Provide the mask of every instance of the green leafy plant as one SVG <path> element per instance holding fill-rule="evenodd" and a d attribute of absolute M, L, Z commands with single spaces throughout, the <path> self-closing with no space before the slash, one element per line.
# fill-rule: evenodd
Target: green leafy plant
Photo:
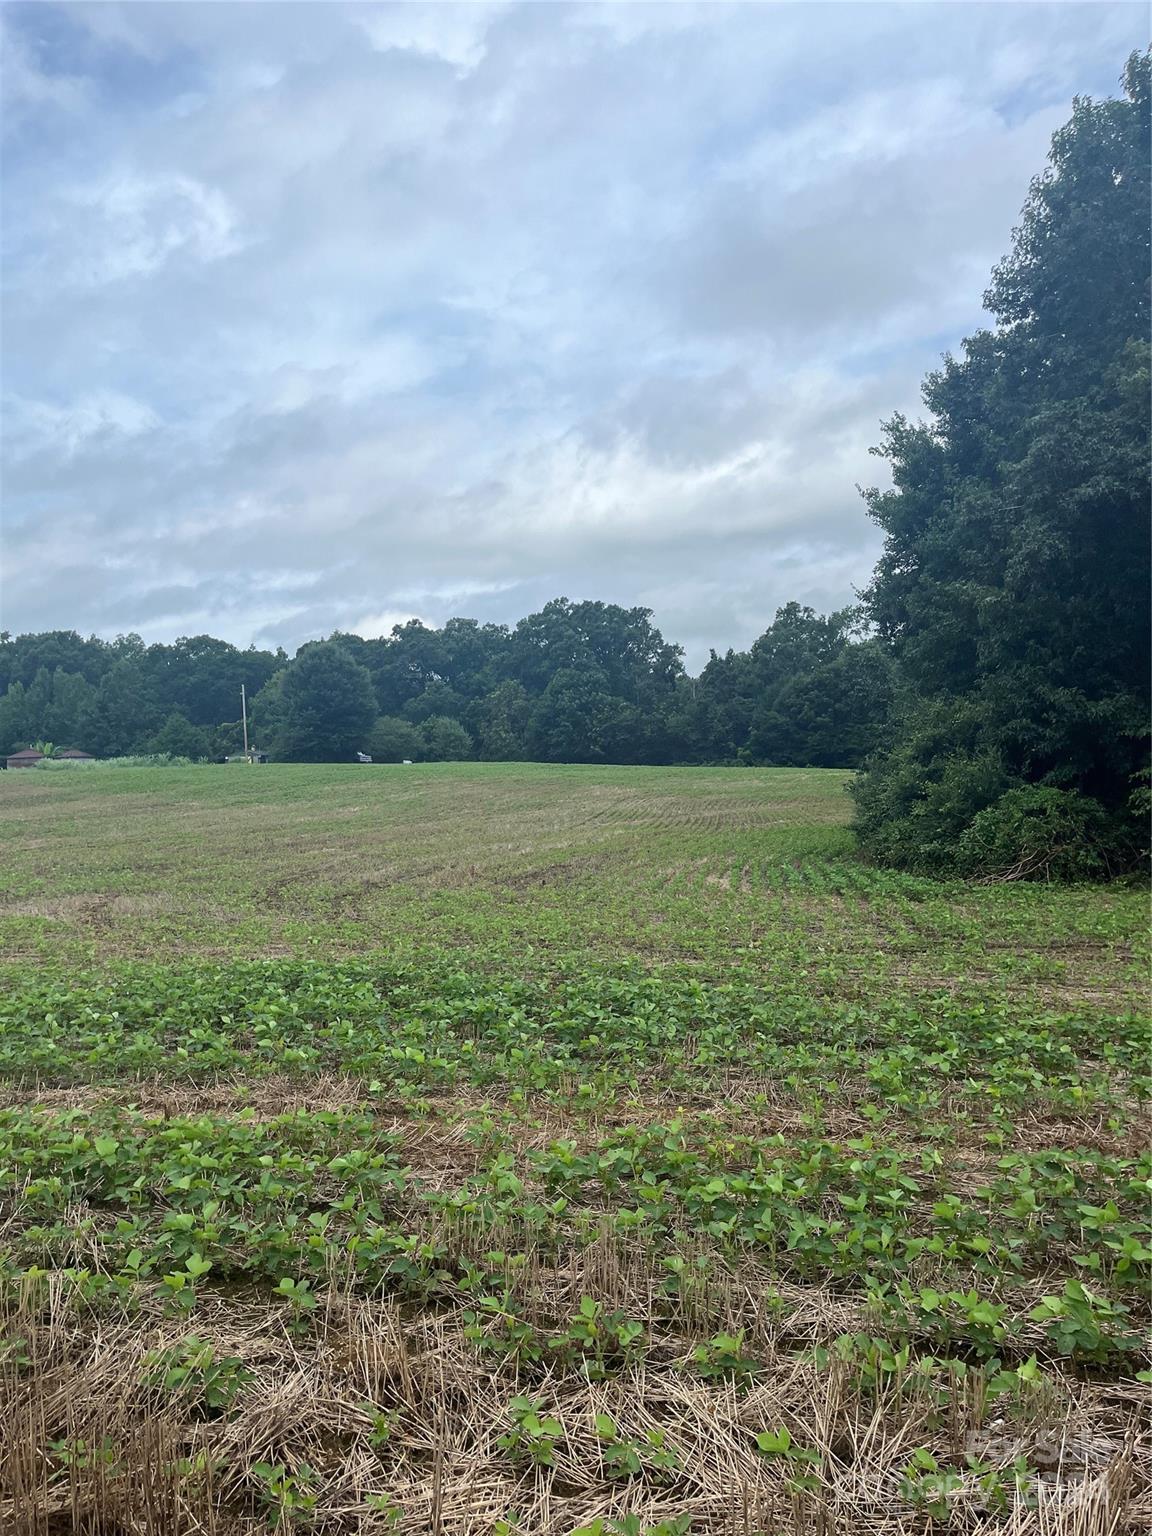
<path fill-rule="evenodd" d="M 258 1495 L 272 1523 L 278 1528 L 307 1523 L 315 1510 L 319 1499 L 319 1474 L 306 1463 L 300 1462 L 292 1468 L 277 1464 L 260 1461 L 249 1466 L 249 1475 L 257 1481 Z"/>
<path fill-rule="evenodd" d="M 634 1514 L 627 1514 L 618 1519 L 597 1517 L 591 1522 L 574 1530 L 570 1536 L 688 1536 L 693 1524 L 692 1516 L 687 1514 L 678 1515 L 649 1526 L 644 1525 L 640 1517 Z"/>
<path fill-rule="evenodd" d="M 728 1377 L 745 1386 L 761 1368 L 757 1361 L 744 1353 L 744 1338 L 742 1332 L 734 1334 L 719 1333 L 693 1350 L 692 1359 L 696 1373 L 706 1378 Z"/>
<path fill-rule="evenodd" d="M 539 1467 L 551 1467 L 555 1465 L 555 1452 L 563 1436 L 563 1429 L 558 1419 L 546 1413 L 536 1401 L 524 1396 L 515 1396 L 508 1406 L 508 1415 L 512 1422 L 512 1428 L 497 1439 L 497 1446 L 509 1453 L 514 1460 L 525 1461 Z"/>
<path fill-rule="evenodd" d="M 1047 1295 L 1029 1314 L 1030 1318 L 1046 1325 L 1046 1336 L 1057 1353 L 1073 1359 L 1105 1362 L 1128 1351 L 1140 1348 L 1140 1338 L 1131 1330 L 1128 1309 L 1085 1287 L 1078 1279 L 1068 1279 L 1060 1295 Z"/>
<path fill-rule="evenodd" d="M 315 1311 L 318 1301 L 307 1279 L 295 1280 L 289 1277 L 283 1277 L 275 1287 L 275 1294 L 289 1304 L 292 1331 L 299 1333 L 307 1328 L 310 1314 Z"/>
<path fill-rule="evenodd" d="M 821 1487 L 821 1478 L 813 1471 L 804 1471 L 800 1469 L 819 1469 L 824 1459 L 818 1451 L 796 1445 L 787 1427 L 782 1426 L 778 1429 L 758 1432 L 755 1437 L 757 1449 L 763 1456 L 782 1459 L 795 1470 L 788 1483 L 794 1492 L 815 1492 Z"/>
<path fill-rule="evenodd" d="M 112 1470 L 118 1466 L 118 1453 L 112 1440 L 107 1437 L 94 1440 L 83 1437 L 63 1437 L 49 1441 L 49 1448 L 52 1458 L 62 1466 L 75 1470 L 86 1471 L 101 1468 Z"/>
<path fill-rule="evenodd" d="M 601 1379 L 636 1356 L 643 1336 L 643 1326 L 618 1310 L 606 1312 L 602 1304 L 589 1297 L 582 1297 L 576 1316 L 570 1319 L 564 1331 L 549 1340 L 549 1349 L 567 1360 L 578 1361 L 585 1375 L 592 1380 Z"/>
<path fill-rule="evenodd" d="M 145 1359 L 145 1385 L 188 1398 L 196 1405 L 213 1412 L 226 1409 L 251 1378 L 251 1373 L 237 1357 L 218 1357 L 211 1345 L 194 1336 L 189 1336 L 164 1350 L 150 1352 Z"/>
<path fill-rule="evenodd" d="M 900 1479 L 901 1497 L 912 1506 L 923 1510 L 937 1520 L 946 1521 L 950 1518 L 953 1496 L 963 1487 L 963 1478 L 957 1473 L 942 1470 L 933 1455 L 926 1448 L 916 1448 Z"/>

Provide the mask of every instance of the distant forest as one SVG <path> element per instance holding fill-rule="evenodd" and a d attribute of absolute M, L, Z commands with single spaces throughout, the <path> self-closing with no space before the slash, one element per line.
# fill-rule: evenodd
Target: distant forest
<path fill-rule="evenodd" d="M 697 679 L 686 676 L 679 651 L 652 626 L 650 610 L 558 599 L 510 628 L 455 618 L 437 631 L 412 622 L 377 640 L 338 633 L 295 654 L 241 651 L 206 637 L 147 647 L 134 635 L 107 643 L 65 632 L 0 639 L 0 748 L 46 739 L 104 756 L 142 751 L 201 756 L 237 749 L 239 684 L 250 690 L 257 744 L 286 761 L 346 760 L 361 749 L 382 760 L 468 757 L 576 762 L 864 766 L 853 783 L 860 848 L 873 859 L 907 869 L 993 878 L 1108 878 L 1146 859 L 1152 792 L 1149 764 L 1150 348 L 1152 73 L 1147 53 L 1128 59 L 1121 98 L 1077 101 L 1026 201 L 1010 252 L 995 268 L 983 303 L 996 324 L 969 337 L 923 384 L 927 420 L 889 419 L 878 451 L 891 467 L 891 488 L 864 492 L 868 512 L 885 533 L 884 549 L 861 607 L 824 616 L 790 603 L 747 651 L 714 655 Z"/>
<path fill-rule="evenodd" d="M 66 631 L 0 637 L 0 751 L 44 741 L 105 757 L 154 752 L 209 759 L 241 749 L 240 685 L 248 691 L 251 741 L 278 761 L 348 761 L 362 750 L 378 761 L 468 759 L 655 764 L 751 763 L 857 767 L 878 743 L 892 703 L 892 663 L 879 642 L 865 637 L 859 609 L 823 616 L 792 602 L 748 651 L 713 656 L 697 679 L 685 674 L 681 648 L 664 640 L 649 610 L 560 598 L 511 627 L 455 617 L 436 630 L 413 620 L 379 639 L 341 633 L 302 646 L 291 660 L 283 650 L 240 649 L 207 635 L 147 646 L 134 634 L 107 641 Z"/>

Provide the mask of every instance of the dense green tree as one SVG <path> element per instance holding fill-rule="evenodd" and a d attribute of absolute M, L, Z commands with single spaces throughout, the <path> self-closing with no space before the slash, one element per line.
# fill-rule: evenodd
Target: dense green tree
<path fill-rule="evenodd" d="M 467 709 L 468 701 L 450 685 L 442 681 L 432 681 L 421 693 L 410 699 L 404 707 L 404 717 L 417 726 L 435 716 L 459 719 Z"/>
<path fill-rule="evenodd" d="M 791 602 L 778 610 L 773 622 L 754 643 L 750 652 L 758 690 L 768 692 L 793 681 L 800 675 L 835 659 L 860 627 L 859 610 L 849 608 L 824 616 L 796 602 Z"/>
<path fill-rule="evenodd" d="M 370 675 L 340 644 L 329 641 L 310 644 L 302 648 L 281 675 L 275 755 L 289 761 L 316 762 L 350 761 L 362 749 L 378 713 Z"/>
<path fill-rule="evenodd" d="M 96 683 L 116 658 L 108 643 L 94 637 L 84 640 L 77 632 L 60 630 L 15 636 L 5 633 L 0 636 L 0 694 L 17 681 L 28 687 L 41 667 L 51 672 L 59 669 L 83 675 L 89 683 Z"/>
<path fill-rule="evenodd" d="M 96 692 L 82 674 L 65 672 L 61 667 L 50 673 L 46 667 L 40 667 L 27 688 L 20 682 L 11 684 L 6 694 L 0 697 L 0 751 L 12 751 L 11 742 L 18 740 L 23 744 L 38 739 L 51 740 L 65 747 L 82 745 L 84 715 L 91 707 Z"/>
<path fill-rule="evenodd" d="M 238 755 L 243 752 L 244 744 L 242 719 L 203 728 L 206 745 L 206 756 L 211 760 Z M 253 728 L 251 709 L 249 715 L 249 751 L 269 751 Z M 270 736 L 264 739 L 271 740 Z"/>
<path fill-rule="evenodd" d="M 1133 55 L 1126 70 L 1124 99 L 1076 102 L 1071 121 L 1055 135 L 1048 169 L 1033 183 L 1011 253 L 997 268 L 985 300 L 998 325 L 973 337 L 926 382 L 923 395 L 932 420 L 916 425 L 898 415 L 886 424 L 882 453 L 891 464 L 892 490 L 868 492 L 868 508 L 887 536 L 867 601 L 870 616 L 893 649 L 907 688 L 892 746 L 858 785 L 859 828 L 866 847 L 882 858 L 928 868 L 949 867 L 960 835 L 978 813 L 1007 793 L 1031 784 L 1080 792 L 1122 818 L 1137 774 L 1147 761 L 1149 573 L 1149 59 Z"/>
<path fill-rule="evenodd" d="M 208 755 L 208 738 L 204 729 L 194 725 L 181 713 L 172 711 L 157 732 L 149 739 L 148 752 L 200 760 Z"/>
<path fill-rule="evenodd" d="M 457 720 L 444 716 L 432 716 L 423 722 L 418 732 L 423 744 L 423 757 L 430 761 L 461 761 L 472 757 L 472 740 L 466 728 Z"/>
<path fill-rule="evenodd" d="M 161 724 L 164 713 L 162 703 L 142 663 L 143 647 L 114 644 L 120 656 L 103 676 L 83 711 L 77 730 L 81 747 L 99 757 L 121 756 L 146 751 L 148 741 Z"/>
<path fill-rule="evenodd" d="M 635 708 L 609 691 L 607 678 L 600 668 L 587 663 L 563 668 L 554 675 L 531 711 L 528 728 L 528 744 L 531 755 L 541 760 L 559 762 L 631 762 L 635 743 L 642 732 L 642 723 Z"/>
<path fill-rule="evenodd" d="M 42 733 L 65 748 L 78 747 L 83 749 L 82 728 L 85 715 L 93 704 L 96 690 L 83 674 L 70 672 L 58 667 L 52 674 L 50 696 L 41 724 Z"/>
<path fill-rule="evenodd" d="M 769 764 L 848 768 L 858 768 L 883 742 L 894 698 L 893 664 L 885 647 L 875 640 L 843 646 L 833 659 L 797 674 L 775 693 L 770 708 L 756 715 L 749 737 L 749 752 L 755 761 Z"/>
<path fill-rule="evenodd" d="M 669 762 L 685 764 L 699 764 L 711 761 L 710 752 L 714 733 L 698 679 L 686 676 L 678 680 L 663 712 L 662 723 Z"/>
<path fill-rule="evenodd" d="M 0 635 L 0 693 L 18 683 L 30 694 L 29 705 L 38 722 L 39 733 L 75 745 L 103 745 L 108 752 L 117 754 L 139 749 L 152 721 L 154 729 L 166 712 L 178 711 L 195 725 L 214 727 L 238 715 L 242 682 L 252 698 L 287 659 L 283 652 L 243 650 L 207 635 L 180 639 L 170 645 L 145 646 L 139 635 L 127 634 L 108 642 L 93 636 L 85 640 L 71 630 L 16 636 Z M 141 718 L 124 706 L 124 678 L 137 679 Z M 119 674 L 119 681 L 98 700 L 98 688 L 120 663 L 129 663 L 138 670 Z M 82 724 L 97 732 L 91 743 L 81 743 Z"/>
<path fill-rule="evenodd" d="M 681 647 L 667 643 L 651 623 L 652 611 L 645 608 L 626 609 L 601 602 L 572 603 L 561 597 L 550 602 L 541 611 L 518 622 L 508 644 L 509 673 L 532 693 L 542 692 L 560 669 L 576 668 L 597 669 L 602 675 L 605 693 L 635 703 L 666 699 L 683 672 Z"/>
<path fill-rule="evenodd" d="M 397 762 L 422 760 L 425 752 L 425 743 L 420 731 L 408 720 L 395 716 L 380 716 L 373 725 L 366 739 L 365 751 L 377 762 Z"/>
<path fill-rule="evenodd" d="M 145 643 L 140 635 L 134 632 L 120 633 L 109 643 L 109 649 L 113 661 L 130 660 L 140 661 L 145 657 L 147 650 Z"/>
<path fill-rule="evenodd" d="M 825 616 L 793 601 L 778 610 L 772 623 L 747 652 L 714 653 L 697 681 L 679 689 L 668 723 L 673 755 L 681 761 L 779 763 L 853 767 L 875 744 L 891 703 L 887 663 L 874 643 L 867 648 L 861 641 L 863 622 L 859 609 L 849 608 Z"/>
<path fill-rule="evenodd" d="M 803 763 L 812 761 L 806 754 L 801 729 L 789 734 L 789 697 L 804 701 L 806 711 L 833 715 L 833 700 L 824 694 L 836 689 L 838 676 L 826 669 L 848 648 L 861 623 L 857 609 L 847 609 L 825 616 L 793 601 L 777 611 L 773 624 L 754 642 L 749 655 L 750 671 L 747 684 L 752 702 L 744 754 L 753 761 Z M 833 756 L 843 759 L 830 765 L 851 767 L 850 754 L 833 750 Z M 788 737 L 788 746 L 781 747 L 782 735 Z"/>
<path fill-rule="evenodd" d="M 241 684 L 251 700 L 288 658 L 282 654 L 250 648 L 242 651 L 230 644 L 207 635 L 180 638 L 171 645 L 149 646 L 144 663 L 157 693 L 196 726 L 214 726 L 239 715 Z"/>
<path fill-rule="evenodd" d="M 254 697 L 248 707 L 250 747 L 276 755 L 283 729 L 285 706 L 283 688 L 287 667 L 278 670 Z M 228 755 L 243 748 L 242 719 L 217 726 L 214 743 L 220 755 Z"/>
<path fill-rule="evenodd" d="M 844 614 L 822 617 L 791 603 L 748 652 L 714 656 L 698 680 L 684 675 L 679 648 L 664 641 L 647 610 L 557 599 L 510 631 L 505 626 L 452 618 L 438 631 L 414 620 L 377 639 L 337 631 L 324 643 L 372 677 L 376 716 L 416 727 L 437 716 L 459 722 L 471 736 L 470 754 L 489 760 L 575 760 L 631 763 L 748 761 L 752 726 L 760 721 L 759 741 L 777 740 L 782 729 L 775 699 L 799 675 L 850 642 Z M 244 650 L 202 634 L 146 647 L 137 635 L 87 642 L 65 631 L 38 636 L 0 637 L 0 667 L 16 664 L 28 674 L 0 698 L 1 746 L 45 737 L 106 755 L 145 750 L 173 713 L 202 733 L 206 756 L 230 755 L 241 750 L 240 687 L 247 687 L 251 746 L 282 756 L 323 753 L 346 758 L 349 740 L 375 756 L 427 756 L 419 731 L 380 726 L 396 750 L 374 751 L 368 730 L 350 732 L 341 744 L 324 746 L 315 734 L 289 736 L 285 684 L 290 668 L 284 652 Z M 40 665 L 28 672 L 30 658 L 95 656 L 96 686 L 83 673 Z M 362 687 L 353 690 L 362 721 L 366 710 Z M 330 709 L 319 723 L 330 729 L 337 719 Z M 842 761 L 855 761 L 856 747 L 845 746 Z M 301 646 L 298 662 L 318 643 Z M 457 736 L 452 753 L 466 750 Z"/>
<path fill-rule="evenodd" d="M 500 683 L 470 708 L 467 721 L 475 736 L 478 755 L 486 760 L 509 761 L 523 758 L 526 751 L 526 738 L 532 702 L 527 690 L 517 681 L 508 679 Z"/>
<path fill-rule="evenodd" d="M 440 654 L 438 668 L 439 678 L 458 694 L 474 698 L 490 691 L 505 673 L 509 660 L 510 635 L 506 626 L 497 624 L 482 624 L 473 619 L 455 617 L 448 620 L 438 632 Z"/>
<path fill-rule="evenodd" d="M 27 692 L 22 682 L 16 681 L 10 684 L 6 692 L 0 699 L 0 753 L 8 755 L 27 746 L 37 734 L 31 708 L 28 703 Z"/>
<path fill-rule="evenodd" d="M 411 620 L 404 624 L 394 626 L 390 637 L 363 642 L 362 660 L 370 673 L 381 713 L 388 715 L 400 715 L 411 700 L 424 693 L 430 685 L 446 681 L 443 670 L 445 662 L 440 632 L 424 625 L 420 620 Z"/>
<path fill-rule="evenodd" d="M 33 735 L 37 738 L 51 738 L 48 722 L 52 704 L 53 684 L 53 674 L 45 667 L 41 667 L 37 671 L 26 693 L 27 708 L 32 722 Z"/>
<path fill-rule="evenodd" d="M 745 749 L 757 699 L 755 670 L 749 653 L 730 650 L 720 657 L 714 650 L 694 687 L 685 725 L 687 735 L 692 745 L 687 760 L 701 762 L 735 762 L 740 752 Z"/>

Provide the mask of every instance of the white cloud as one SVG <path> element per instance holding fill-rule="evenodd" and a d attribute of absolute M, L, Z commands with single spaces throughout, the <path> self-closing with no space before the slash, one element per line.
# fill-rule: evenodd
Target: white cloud
<path fill-rule="evenodd" d="M 379 612 L 363 615 L 353 623 L 347 626 L 347 631 L 367 639 L 390 635 L 393 627 L 415 621 L 423 624 L 427 627 L 437 627 L 416 613 L 397 610 L 384 610 Z"/>
<path fill-rule="evenodd" d="M 506 7 L 502 4 L 491 4 L 476 0 L 465 3 L 423 4 L 416 0 L 404 0 L 404 3 L 383 6 L 363 14 L 361 24 L 373 47 L 379 51 L 406 50 L 449 63 L 461 77 L 474 70 L 485 57 L 487 32 L 492 22 Z"/>
<path fill-rule="evenodd" d="M 3 407 L 8 451 L 15 457 L 24 457 L 33 453 L 59 451 L 72 458 L 83 445 L 91 445 L 94 439 L 107 441 L 115 437 L 131 439 L 160 426 L 160 418 L 151 405 L 115 390 L 98 389 L 65 406 L 11 397 Z"/>
<path fill-rule="evenodd" d="M 403 603 L 433 602 L 439 605 L 461 603 L 480 597 L 488 597 L 511 590 L 517 584 L 512 581 L 466 581 L 429 586 L 425 585 L 397 589 L 392 595 L 397 601 Z"/>
<path fill-rule="evenodd" d="M 116 172 L 97 184 L 72 190 L 71 198 L 82 212 L 82 229 L 87 225 L 80 249 L 72 254 L 68 269 L 73 277 L 93 285 L 150 275 L 179 253 L 199 262 L 213 262 L 239 250 L 238 219 L 225 195 L 187 175 L 175 172 L 149 176 L 126 170 Z"/>

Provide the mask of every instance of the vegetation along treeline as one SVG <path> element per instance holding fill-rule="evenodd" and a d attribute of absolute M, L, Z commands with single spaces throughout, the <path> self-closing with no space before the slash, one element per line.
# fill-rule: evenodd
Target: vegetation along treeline
<path fill-rule="evenodd" d="M 437 630 L 413 620 L 374 640 L 342 633 L 302 646 L 292 661 L 283 651 L 242 650 L 206 635 L 149 646 L 132 634 L 109 642 L 64 631 L 0 639 L 0 749 L 8 751 L 38 741 L 77 747 L 99 756 L 160 752 L 197 758 L 240 749 L 240 684 L 248 689 L 255 739 L 276 758 L 289 761 L 346 761 L 361 749 L 384 761 L 465 759 L 640 763 L 752 761 L 790 765 L 856 766 L 875 745 L 891 701 L 891 662 L 885 646 L 863 636 L 860 609 L 824 616 L 790 603 L 748 652 L 714 656 L 696 680 L 685 675 L 680 647 L 665 642 L 647 609 L 558 599 L 511 627 L 456 617 Z"/>
<path fill-rule="evenodd" d="M 681 648 L 664 640 L 647 609 L 557 599 L 511 628 L 455 617 L 437 631 L 414 620 L 375 640 L 341 633 L 286 653 L 236 648 L 206 635 L 148 647 L 135 635 L 108 642 L 64 632 L 1 638 L 0 750 L 48 740 L 104 756 L 149 751 L 199 758 L 237 749 L 239 684 L 247 686 L 258 744 L 282 761 L 342 761 L 360 749 L 383 761 L 471 758 L 634 764 L 745 763 L 868 768 L 854 784 L 862 845 L 882 861 L 925 871 L 1101 876 L 1131 865 L 1147 836 L 1149 689 L 1149 56 L 1132 55 L 1120 99 L 1078 100 L 1031 189 L 1012 246 L 984 297 L 996 327 L 978 332 L 925 381 L 926 423 L 893 416 L 878 452 L 890 463 L 892 488 L 865 492 L 866 505 L 887 539 L 863 606 L 824 616 L 790 602 L 748 651 L 714 654 L 697 679 L 685 674 Z"/>

